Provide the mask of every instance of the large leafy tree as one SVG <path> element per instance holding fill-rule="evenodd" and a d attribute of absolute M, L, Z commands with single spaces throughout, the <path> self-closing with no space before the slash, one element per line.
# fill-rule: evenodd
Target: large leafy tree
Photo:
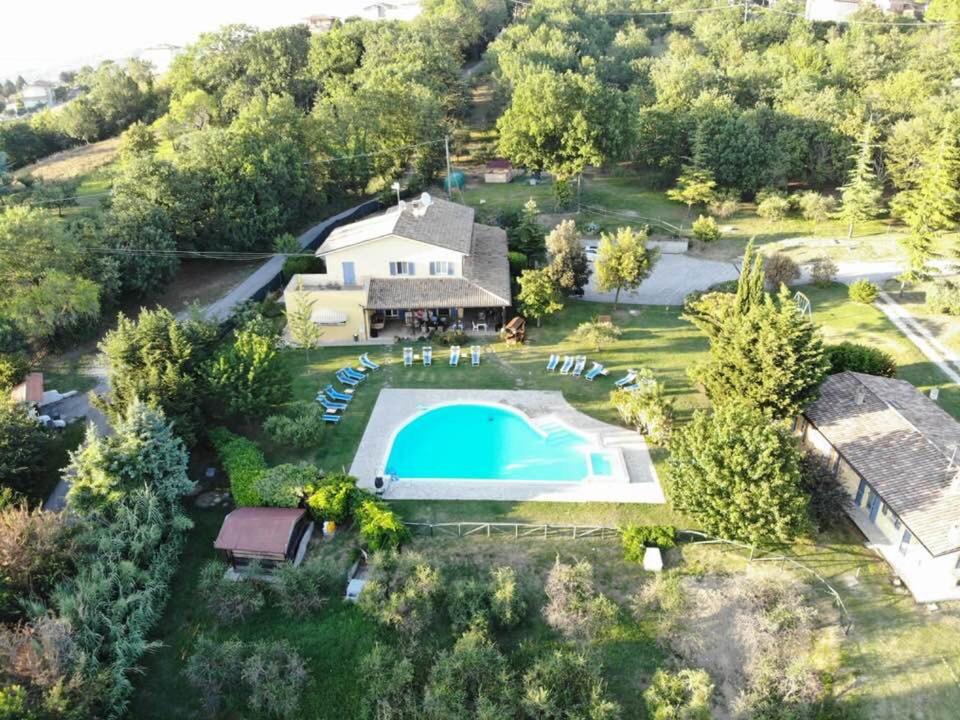
<path fill-rule="evenodd" d="M 551 278 L 546 269 L 529 269 L 523 271 L 518 280 L 520 287 L 520 291 L 516 297 L 524 316 L 536 319 L 538 327 L 543 318 L 563 309 L 562 299 L 557 286 Z"/>
<path fill-rule="evenodd" d="M 174 425 L 174 430 L 190 446 L 196 441 L 203 424 L 207 390 L 203 370 L 218 336 L 214 325 L 195 319 L 179 321 L 166 309 L 149 310 L 143 309 L 135 321 L 120 313 L 116 329 L 107 334 L 99 346 L 107 361 L 110 390 L 95 401 L 114 423 L 121 421 L 131 403 L 138 399 L 161 411 Z"/>
<path fill-rule="evenodd" d="M 582 296 L 589 277 L 590 271 L 584 247 L 581 242 L 581 237 L 573 220 L 564 220 L 546 236 L 546 248 L 549 260 L 547 269 L 551 278 L 561 291 L 569 295 Z"/>
<path fill-rule="evenodd" d="M 675 432 L 670 444 L 667 480 L 671 500 L 675 508 L 695 519 L 709 534 L 753 544 L 790 540 L 808 530 L 808 499 L 803 490 L 800 468 L 800 453 L 785 424 L 771 422 L 766 414 L 744 403 L 729 402 L 716 405 L 712 415 L 698 410 L 689 424 Z"/>
<path fill-rule="evenodd" d="M 602 233 L 595 264 L 597 288 L 602 292 L 615 291 L 614 310 L 617 306 L 621 290 L 637 288 L 649 276 L 658 255 L 655 250 L 648 249 L 646 245 L 647 235 L 646 231 L 638 231 L 628 227 L 620 227 L 614 234 Z"/>
<path fill-rule="evenodd" d="M 206 373 L 213 399 L 232 414 L 247 416 L 266 413 L 291 397 L 291 376 L 278 350 L 278 340 L 276 336 L 261 332 L 255 327 L 243 327 L 237 331 L 232 343 L 217 354 Z"/>
<path fill-rule="evenodd" d="M 855 224 L 875 218 L 880 212 L 882 199 L 882 188 L 877 178 L 874 163 L 875 141 L 876 131 L 872 122 L 866 122 L 858 136 L 857 149 L 851 158 L 853 164 L 847 179 L 841 190 L 841 206 L 837 216 L 848 224 L 848 238 L 852 238 Z"/>
<path fill-rule="evenodd" d="M 70 469 L 73 476 L 68 496 L 68 503 L 72 511 L 83 516 L 106 510 L 135 490 L 148 487 L 161 499 L 173 505 L 195 485 L 187 476 L 188 453 L 182 440 L 175 434 L 173 426 L 161 412 L 135 399 L 127 409 L 125 415 L 116 422 L 111 435 L 103 436 L 90 424 L 84 443 L 72 455 Z"/>

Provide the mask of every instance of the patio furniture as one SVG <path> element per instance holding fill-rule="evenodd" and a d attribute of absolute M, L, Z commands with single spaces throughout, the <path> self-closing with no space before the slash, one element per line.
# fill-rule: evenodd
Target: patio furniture
<path fill-rule="evenodd" d="M 349 376 L 342 371 L 338 371 L 336 374 L 336 378 L 342 383 L 351 387 L 356 387 L 361 382 Z"/>
<path fill-rule="evenodd" d="M 637 376 L 637 372 L 633 369 L 629 369 L 626 375 L 618 380 L 614 383 L 617 388 L 624 388 L 634 382 Z"/>
<path fill-rule="evenodd" d="M 413 365 L 414 356 L 412 347 L 403 347 L 403 364 L 408 367 Z"/>
<path fill-rule="evenodd" d="M 380 365 L 372 361 L 369 357 L 367 353 L 360 356 L 359 361 L 363 367 L 372 370 L 376 370 L 380 368 Z"/>
<path fill-rule="evenodd" d="M 592 381 L 598 376 L 605 373 L 604 367 L 601 363 L 594 362 L 593 366 L 589 372 L 585 376 L 587 380 Z"/>
<path fill-rule="evenodd" d="M 546 369 L 548 372 L 552 372 L 556 370 L 559 363 L 559 355 L 555 354 L 551 354 L 546 365 Z"/>
<path fill-rule="evenodd" d="M 324 389 L 327 396 L 336 401 L 349 403 L 353 398 L 352 391 L 342 392 L 335 389 L 332 384 L 328 384 Z"/>
<path fill-rule="evenodd" d="M 573 376 L 577 377 L 581 376 L 585 367 L 586 363 L 586 356 L 579 356 L 576 360 L 574 367 L 572 371 Z"/>
<path fill-rule="evenodd" d="M 358 381 L 362 381 L 366 379 L 365 373 L 357 369 L 349 367 L 344 367 L 342 370 L 349 376 L 358 380 Z"/>
<path fill-rule="evenodd" d="M 339 415 L 331 414 L 323 414 L 322 418 L 324 422 L 336 424 L 340 422 L 341 418 Z"/>
<path fill-rule="evenodd" d="M 505 339 L 508 344 L 522 344 L 525 340 L 525 319 L 520 316 L 516 316 L 505 325 L 503 329 Z"/>
<path fill-rule="evenodd" d="M 461 349 L 459 345 L 455 345 L 450 347 L 450 355 L 449 362 L 450 366 L 458 366 L 460 358 L 461 353 Z"/>
<path fill-rule="evenodd" d="M 422 362 L 424 366 L 432 366 L 432 346 L 425 346 L 422 350 Z"/>
<path fill-rule="evenodd" d="M 473 321 L 472 324 L 474 331 L 482 331 L 486 332 L 488 330 L 488 326 L 486 322 L 477 322 Z"/>
<path fill-rule="evenodd" d="M 321 396 L 316 399 L 324 408 L 326 410 L 330 412 L 345 410 L 348 406 L 344 403 L 337 403 L 329 401 L 325 396 Z"/>
<path fill-rule="evenodd" d="M 472 346 L 470 350 L 471 356 L 471 366 L 480 366 L 480 346 Z"/>
<path fill-rule="evenodd" d="M 575 360 L 572 356 L 564 356 L 563 363 L 559 371 L 561 375 L 568 375 L 573 367 Z"/>

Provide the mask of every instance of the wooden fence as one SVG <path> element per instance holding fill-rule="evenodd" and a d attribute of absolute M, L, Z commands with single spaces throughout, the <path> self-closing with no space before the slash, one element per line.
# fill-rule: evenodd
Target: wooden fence
<path fill-rule="evenodd" d="M 617 528 L 602 526 L 566 525 L 486 522 L 464 522 L 430 523 L 406 522 L 405 525 L 416 535 L 435 537 L 456 537 L 460 538 L 472 536 L 521 538 L 560 539 L 579 539 L 588 538 L 605 540 L 619 538 L 619 532 Z"/>

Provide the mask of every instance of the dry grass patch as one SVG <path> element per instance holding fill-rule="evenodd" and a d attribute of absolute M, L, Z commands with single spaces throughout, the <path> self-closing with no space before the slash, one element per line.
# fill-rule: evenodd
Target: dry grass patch
<path fill-rule="evenodd" d="M 47 181 L 59 181 L 71 179 L 86 175 L 114 161 L 119 150 L 120 136 L 56 153 L 21 169 L 18 175 L 31 175 Z"/>

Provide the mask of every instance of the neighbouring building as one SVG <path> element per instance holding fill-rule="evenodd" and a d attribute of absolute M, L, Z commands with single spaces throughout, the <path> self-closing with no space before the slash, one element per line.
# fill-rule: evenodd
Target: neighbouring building
<path fill-rule="evenodd" d="M 20 92 L 20 96 L 25 111 L 32 111 L 37 109 L 53 107 L 56 102 L 54 92 L 57 84 L 41 80 L 25 85 Z"/>
<path fill-rule="evenodd" d="M 305 18 L 305 22 L 312 34 L 322 34 L 330 31 L 340 19 L 330 15 L 312 15 Z"/>
<path fill-rule="evenodd" d="M 419 0 L 395 0 L 391 2 L 377 2 L 364 6 L 360 13 L 360 17 L 370 20 L 411 20 L 417 17 L 421 12 L 422 8 Z"/>
<path fill-rule="evenodd" d="M 846 512 L 866 536 L 869 545 L 881 554 L 920 603 L 960 599 L 960 424 L 936 404 L 905 381 L 849 372 L 829 376 L 822 386 L 820 398 L 809 406 L 798 420 L 796 429 L 806 445 L 826 458 L 834 474 L 852 500 Z"/>
<path fill-rule="evenodd" d="M 324 328 L 321 343 L 336 343 L 345 341 L 423 333 L 426 328 L 462 327 L 468 333 L 494 333 L 503 325 L 511 297 L 506 233 L 503 229 L 476 223 L 474 208 L 433 198 L 424 192 L 417 201 L 404 202 L 381 213 L 334 230 L 315 253 L 325 261 L 326 273 L 294 275 L 285 288 L 284 301 L 288 309 L 310 302 L 313 320 Z"/>
<path fill-rule="evenodd" d="M 138 58 L 151 64 L 156 75 L 163 75 L 169 70 L 175 58 L 184 51 L 182 47 L 170 44 L 160 44 L 146 48 L 139 52 Z"/>
<path fill-rule="evenodd" d="M 268 571 L 285 562 L 300 565 L 313 531 L 313 523 L 303 508 L 242 507 L 234 510 L 225 517 L 213 547 L 220 552 L 234 571 L 242 571 L 252 563 L 259 563 L 261 568 Z"/>
<path fill-rule="evenodd" d="M 862 7 L 874 6 L 888 14 L 921 16 L 927 4 L 908 0 L 861 0 L 817 0 L 806 0 L 804 16 L 808 21 L 841 23 L 847 20 Z"/>
<path fill-rule="evenodd" d="M 512 163 L 508 160 L 501 158 L 492 159 L 486 163 L 484 174 L 484 183 L 510 183 L 516 176 L 516 171 Z"/>

